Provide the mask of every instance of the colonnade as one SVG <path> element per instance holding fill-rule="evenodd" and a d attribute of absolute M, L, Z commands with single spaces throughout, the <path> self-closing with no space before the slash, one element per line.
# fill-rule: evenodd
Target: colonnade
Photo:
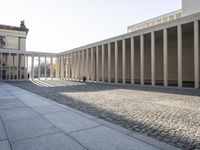
<path fill-rule="evenodd" d="M 47 53 L 48 54 L 39 53 L 39 55 L 34 52 L 24 52 L 19 53 L 12 50 L 3 50 L 1 51 L 0 52 L 0 80 L 26 80 L 30 78 L 30 79 L 34 80 L 35 76 L 35 65 L 36 63 L 34 61 L 35 58 L 38 58 L 37 70 L 38 69 L 37 77 L 40 81 L 41 75 L 41 57 L 45 58 L 44 59 L 44 65 L 43 63 L 44 69 L 44 77 L 45 81 L 47 78 L 47 58 L 51 59 L 50 60 L 50 79 L 52 79 L 54 78 L 53 73 L 53 58 L 57 58 L 57 54 L 53 54 Z"/>
<path fill-rule="evenodd" d="M 195 88 L 199 88 L 199 74 L 200 70 L 199 65 L 199 42 L 200 44 L 199 35 L 199 20 L 193 20 L 192 22 L 188 22 L 183 24 L 179 24 L 167 27 L 159 28 L 159 30 L 151 30 L 151 31 L 135 35 L 130 33 L 128 37 L 121 36 L 120 38 L 113 39 L 99 43 L 76 50 L 73 50 L 64 54 L 60 54 L 61 60 L 61 79 L 64 79 L 64 71 L 65 73 L 65 79 L 81 81 L 84 77 L 89 81 L 114 83 L 118 83 L 120 82 L 124 84 L 128 83 L 132 84 L 136 84 L 136 78 L 139 79 L 139 84 L 144 85 L 148 79 L 146 76 L 150 77 L 149 85 L 155 86 L 157 83 L 158 69 L 161 73 L 162 71 L 161 84 L 166 87 L 175 82 L 178 87 L 183 87 L 183 83 L 191 82 Z M 155 63 L 158 59 L 162 59 L 160 64 Z M 159 70 L 158 65 L 162 64 L 162 69 Z M 187 66 L 182 64 L 184 60 L 184 64 L 189 63 L 188 67 L 184 67 Z M 191 59 L 187 59 L 187 55 L 191 55 Z M 64 63 L 63 58 L 65 58 L 65 70 L 63 66 Z M 148 56 L 149 63 L 145 63 Z M 139 51 L 136 52 L 136 47 L 139 47 Z M 135 68 L 139 68 L 139 73 L 137 72 Z M 186 42 L 183 44 L 183 37 Z M 158 56 L 157 52 L 163 55 Z M 114 62 L 114 67 L 110 64 Z M 192 34 L 192 38 L 188 37 Z M 111 61 L 111 57 L 115 59 Z M 146 71 L 150 69 L 150 73 Z M 172 74 L 171 70 L 175 70 Z M 126 76 L 130 73 L 130 77 Z M 176 40 L 170 40 L 174 38 Z M 145 66 L 151 66 L 148 68 Z M 139 75 L 139 77 L 135 77 Z"/>

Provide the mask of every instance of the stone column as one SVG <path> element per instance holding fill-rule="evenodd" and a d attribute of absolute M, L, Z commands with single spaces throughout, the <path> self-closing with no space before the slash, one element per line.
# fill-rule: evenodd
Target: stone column
<path fill-rule="evenodd" d="M 125 77 L 126 71 L 126 42 L 124 38 L 122 41 L 122 72 L 123 84 L 126 84 L 126 75 Z"/>
<path fill-rule="evenodd" d="M 178 87 L 182 87 L 182 29 L 181 25 L 178 25 L 178 30 L 177 28 L 178 34 L 177 33 L 178 36 Z"/>
<path fill-rule="evenodd" d="M 31 79 L 34 80 L 34 56 L 32 54 L 32 66 L 31 70 L 32 76 L 31 74 Z"/>
<path fill-rule="evenodd" d="M 70 62 L 69 67 L 70 77 L 69 77 L 71 81 L 73 77 L 73 70 L 72 72 L 73 68 L 72 70 L 73 65 L 72 67 L 73 60 L 72 56 L 73 57 L 72 53 L 69 53 Z"/>
<path fill-rule="evenodd" d="M 60 56 L 61 60 L 61 67 L 60 65 L 61 71 L 61 77 L 60 77 L 62 81 L 63 79 L 64 73 L 63 60 L 63 56 L 64 55 Z"/>
<path fill-rule="evenodd" d="M 38 79 L 40 80 L 41 71 L 40 60 L 40 56 L 38 56 Z"/>
<path fill-rule="evenodd" d="M 152 86 L 155 86 L 155 32 L 153 32 L 155 31 L 151 32 L 151 82 Z"/>
<path fill-rule="evenodd" d="M 8 57 L 9 67 L 9 81 L 11 78 L 11 54 L 10 52 Z"/>
<path fill-rule="evenodd" d="M 134 37 L 132 37 L 131 40 L 131 84 L 134 84 L 135 77 L 134 76 L 135 73 L 134 72 L 135 68 L 134 70 L 134 57 L 135 52 L 134 48 L 135 50 L 134 44 L 135 46 L 134 42 L 135 44 L 134 39 Z"/>
<path fill-rule="evenodd" d="M 47 79 L 46 75 L 47 71 L 46 59 L 46 55 L 45 58 L 45 81 Z"/>
<path fill-rule="evenodd" d="M 140 38 L 140 67 L 141 65 L 140 69 L 140 73 L 141 85 L 144 85 L 144 35 L 141 35 Z"/>
<path fill-rule="evenodd" d="M 25 66 L 26 62 L 25 64 L 25 56 L 26 56 L 24 52 L 24 81 L 26 78 Z"/>
<path fill-rule="evenodd" d="M 92 47 L 91 49 L 91 74 L 92 78 L 91 76 L 92 81 L 94 81 L 94 52 Z"/>
<path fill-rule="evenodd" d="M 118 45 L 116 40 L 115 42 L 115 82 L 117 85 L 118 81 Z"/>
<path fill-rule="evenodd" d="M 108 82 L 111 83 L 111 77 L 110 79 L 111 73 L 111 43 L 108 43 Z"/>
<path fill-rule="evenodd" d="M 1 51 L 1 81 L 3 79 L 2 74 L 3 76 L 3 53 Z"/>
<path fill-rule="evenodd" d="M 68 74 L 68 55 L 66 54 L 65 58 L 66 56 L 65 65 L 65 80 L 67 80 Z"/>
<path fill-rule="evenodd" d="M 20 54 L 19 56 L 19 71 L 20 75 L 19 73 L 19 79 L 23 78 L 22 77 L 21 64 L 22 60 L 20 59 L 22 58 Z"/>
<path fill-rule="evenodd" d="M 78 52 L 78 79 L 80 82 L 80 67 L 81 69 L 80 64 L 80 49 Z"/>
<path fill-rule="evenodd" d="M 164 41 L 163 46 L 163 61 L 164 73 L 163 71 L 164 75 L 164 86 L 167 87 L 168 85 L 168 38 L 167 31 L 166 27 L 163 31 L 163 43 Z"/>
<path fill-rule="evenodd" d="M 51 65 L 50 70 L 50 77 L 52 81 L 53 79 L 53 59 L 51 55 L 50 60 Z"/>
<path fill-rule="evenodd" d="M 15 69 L 16 64 L 15 63 L 15 55 L 13 54 L 12 58 L 13 56 L 13 65 L 12 63 L 13 67 L 12 71 L 13 81 L 14 79 L 16 70 Z"/>
<path fill-rule="evenodd" d="M 82 70 L 81 71 L 82 77 L 86 75 L 84 73 L 85 71 L 85 67 L 86 69 L 85 64 L 86 66 L 85 61 L 84 48 L 82 51 Z"/>
<path fill-rule="evenodd" d="M 199 88 L 199 25 L 198 20 L 195 20 L 194 23 L 194 76 L 195 84 L 195 88 Z"/>
<path fill-rule="evenodd" d="M 58 79 L 58 67 L 59 63 L 58 56 L 56 58 L 56 79 Z"/>
<path fill-rule="evenodd" d="M 74 76 L 75 82 L 77 79 L 77 63 L 76 52 L 74 52 Z"/>
<path fill-rule="evenodd" d="M 102 82 L 105 82 L 104 73 L 104 66 L 105 52 L 104 45 L 102 45 Z"/>
<path fill-rule="evenodd" d="M 16 63 L 17 75 L 17 81 L 19 79 L 18 74 L 19 69 L 18 71 L 18 69 L 19 65 L 18 67 L 19 59 L 19 54 L 17 52 L 16 59 Z"/>
<path fill-rule="evenodd" d="M 89 49 L 87 47 L 86 52 L 86 69 L 87 77 L 87 81 L 89 81 Z"/>
<path fill-rule="evenodd" d="M 96 46 L 96 81 L 99 82 L 99 48 L 100 47 Z"/>

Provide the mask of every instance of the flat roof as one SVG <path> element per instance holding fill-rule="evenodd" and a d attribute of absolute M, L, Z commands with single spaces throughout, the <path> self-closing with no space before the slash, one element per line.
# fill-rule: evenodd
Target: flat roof
<path fill-rule="evenodd" d="M 13 26 L 5 25 L 0 24 L 0 29 L 7 29 L 11 30 L 24 31 L 27 33 L 28 33 L 29 29 L 28 28 L 20 27 Z"/>

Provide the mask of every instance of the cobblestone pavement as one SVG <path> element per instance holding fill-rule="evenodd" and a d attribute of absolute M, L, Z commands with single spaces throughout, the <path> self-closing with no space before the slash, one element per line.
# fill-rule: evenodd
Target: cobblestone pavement
<path fill-rule="evenodd" d="M 29 82 L 31 81 L 17 82 L 14 81 L 9 83 L 42 96 L 66 105 L 114 123 L 129 129 L 165 142 L 183 149 L 193 150 L 194 149 L 200 149 L 200 90 L 192 89 L 165 88 L 153 87 L 122 85 L 87 83 L 67 81 L 39 81 Z"/>

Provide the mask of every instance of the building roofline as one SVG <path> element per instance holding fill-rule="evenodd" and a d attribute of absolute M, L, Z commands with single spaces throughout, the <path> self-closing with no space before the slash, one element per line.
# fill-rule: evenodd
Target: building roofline
<path fill-rule="evenodd" d="M 0 29 L 7 29 L 11 30 L 24 31 L 26 32 L 27 35 L 29 30 L 28 28 L 20 27 L 13 26 L 5 25 L 0 24 Z"/>

